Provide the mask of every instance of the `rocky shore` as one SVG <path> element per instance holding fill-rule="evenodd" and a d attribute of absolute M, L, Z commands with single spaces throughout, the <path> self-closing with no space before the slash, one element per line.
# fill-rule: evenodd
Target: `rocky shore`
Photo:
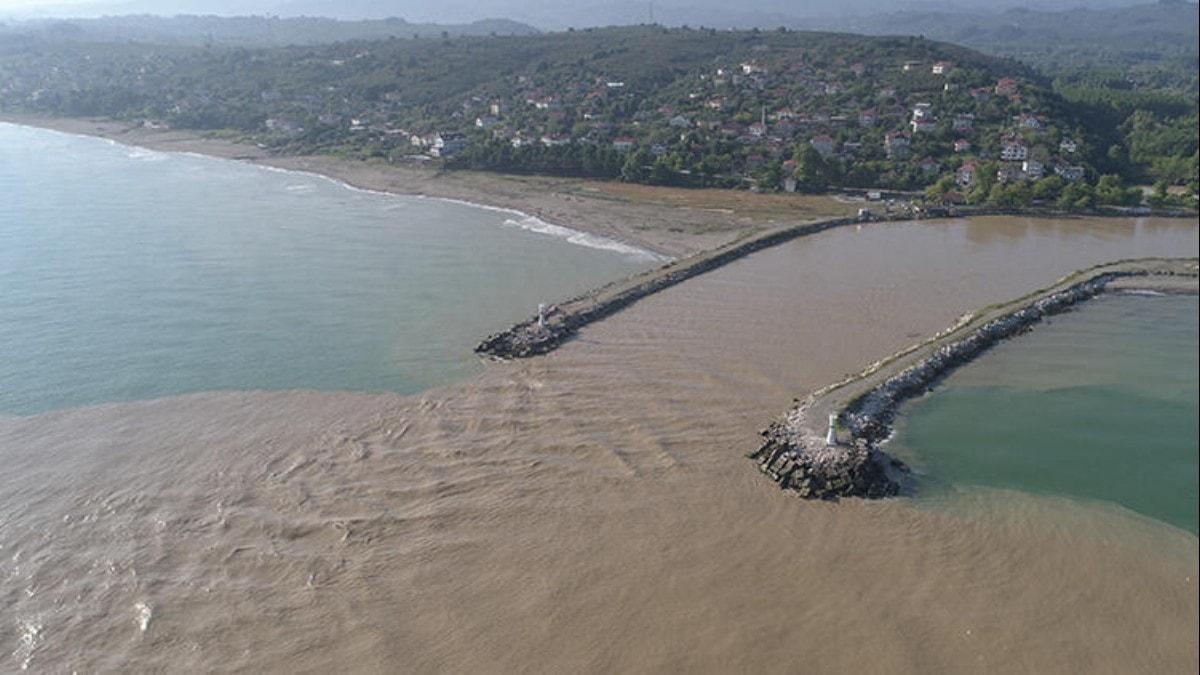
<path fill-rule="evenodd" d="M 989 309 L 943 335 L 873 367 L 857 377 L 822 390 L 799 402 L 786 416 L 763 431 L 764 443 L 748 456 L 782 488 L 796 490 L 801 497 L 817 499 L 848 497 L 879 498 L 898 494 L 909 479 L 909 468 L 877 447 L 890 434 L 897 409 L 906 400 L 921 395 L 948 374 L 1000 342 L 1025 331 L 1048 316 L 1063 312 L 1104 292 L 1113 281 L 1120 280 L 1122 288 L 1162 285 L 1150 278 L 1190 278 L 1189 286 L 1195 293 L 1196 260 L 1145 260 L 1110 264 L 1082 272 L 1059 285 L 998 308 Z M 925 356 L 914 361 L 913 354 L 929 347 Z"/>

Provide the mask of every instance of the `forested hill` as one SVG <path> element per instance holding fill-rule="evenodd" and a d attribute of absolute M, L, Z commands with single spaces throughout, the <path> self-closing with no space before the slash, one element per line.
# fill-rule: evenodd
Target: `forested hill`
<path fill-rule="evenodd" d="M 856 18 L 802 22 L 810 26 L 873 35 L 923 35 L 931 39 L 953 42 L 989 53 L 1015 57 L 1051 75 L 1068 74 L 1084 69 L 1106 68 L 1135 79 L 1142 78 L 1151 84 L 1168 84 L 1195 92 L 1198 57 L 1200 53 L 1200 6 L 1193 2 L 1169 1 L 1122 7 L 1049 11 L 1030 9 L 1012 9 L 1000 12 L 962 11 L 913 11 L 878 14 Z"/>
<path fill-rule="evenodd" d="M 146 15 L 134 15 L 97 18 L 31 21 L 0 25 L 0 35 L 20 35 L 41 41 L 108 42 L 132 42 L 186 45 L 217 45 L 255 47 L 319 44 L 355 40 L 476 35 L 528 35 L 538 32 L 534 27 L 504 19 L 488 19 L 462 24 L 411 23 L 401 18 L 376 20 L 344 21 L 319 17 L 238 16 L 234 17 L 184 15 L 169 17 Z"/>
<path fill-rule="evenodd" d="M 106 116 L 150 125 L 228 131 L 287 152 L 323 152 L 396 161 L 419 154 L 445 160 L 449 167 L 575 175 L 683 185 L 754 186 L 761 189 L 820 189 L 833 185 L 906 188 L 959 184 L 967 199 L 1001 198 L 1011 186 L 1016 199 L 1026 199 L 1032 184 L 1049 179 L 1048 195 L 1112 171 L 1112 153 L 1037 72 L 1018 62 L 927 39 L 787 31 L 724 31 L 643 26 L 548 33 L 521 37 L 486 36 L 445 39 L 402 39 L 260 49 L 0 41 L 0 107 L 14 111 L 77 116 Z"/>

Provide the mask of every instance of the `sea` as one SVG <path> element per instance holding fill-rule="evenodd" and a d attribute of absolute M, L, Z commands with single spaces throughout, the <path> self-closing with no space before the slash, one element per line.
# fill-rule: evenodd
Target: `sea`
<path fill-rule="evenodd" d="M 1023 404 L 1010 407 L 1036 440 L 1074 442 L 1041 407 L 1078 389 L 1107 413 L 1084 415 L 1088 426 L 1120 414 L 1135 422 L 1137 444 L 1051 449 L 1061 463 L 1127 471 L 1135 499 L 1098 475 L 1032 477 L 1018 451 L 975 436 L 942 453 L 914 442 L 909 456 L 932 487 L 910 498 L 812 503 L 780 490 L 744 457 L 793 401 L 950 326 L 965 313 L 1042 288 L 1076 269 L 1127 257 L 1198 255 L 1196 219 L 996 217 L 841 227 L 772 247 L 645 298 L 541 358 L 482 365 L 469 352 L 477 339 L 551 300 L 657 263 L 646 254 L 502 212 L 446 202 L 364 193 L 321 178 L 198 157 L 153 153 L 91 139 L 0 125 L 0 672 L 763 672 L 1192 672 L 1200 652 L 1200 550 L 1179 500 L 1145 502 L 1157 488 L 1175 492 L 1195 470 L 1194 404 L 1190 457 L 1161 439 L 1178 423 L 1169 399 L 1195 402 L 1195 337 L 1175 321 L 1195 323 L 1195 299 L 1105 297 L 989 353 L 1039 361 L 1037 339 L 1092 345 L 1037 380 L 985 378 L 977 383 Z M 997 466 L 995 479 L 965 469 Z"/>
<path fill-rule="evenodd" d="M 999 345 L 953 373 L 930 393 L 903 408 L 891 448 L 923 473 L 924 498 L 947 499 L 946 491 L 980 487 L 1059 496 L 1117 505 L 1197 534 L 1198 522 L 1198 364 L 1200 313 L 1196 296 L 1128 293 L 1102 296 L 1036 326 L 1032 331 Z"/>
<path fill-rule="evenodd" d="M 93 138 L 0 123 L 0 346 L 0 413 L 27 414 L 101 402 L 148 399 L 194 391 L 264 389 L 377 390 L 412 393 L 462 378 L 482 369 L 471 348 L 482 336 L 534 314 L 539 303 L 555 301 L 650 266 L 658 257 L 629 245 L 556 226 L 520 213 L 434 199 L 368 192 L 323 177 L 186 154 L 157 152 Z"/>

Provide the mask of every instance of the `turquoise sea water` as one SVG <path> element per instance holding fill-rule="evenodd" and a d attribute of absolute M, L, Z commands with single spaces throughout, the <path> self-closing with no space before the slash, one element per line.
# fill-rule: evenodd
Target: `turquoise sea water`
<path fill-rule="evenodd" d="M 470 351 L 480 337 L 533 313 L 537 303 L 558 299 L 654 264 L 654 259 L 629 247 L 560 229 L 514 213 L 437 200 L 364 192 L 323 178 L 190 155 L 151 152 L 95 139 L 0 123 L 0 413 L 23 414 L 105 401 L 143 399 L 200 390 L 305 388 L 413 392 L 464 377 L 481 367 Z"/>
<path fill-rule="evenodd" d="M 1196 295 L 1155 297 L 1122 295 L 1100 297 L 992 350 L 956 372 L 930 394 L 904 407 L 891 448 L 927 475 L 924 491 L 937 494 L 939 485 L 986 486 L 1115 503 L 1195 533 L 1198 529 L 1198 321 L 1200 317 Z"/>

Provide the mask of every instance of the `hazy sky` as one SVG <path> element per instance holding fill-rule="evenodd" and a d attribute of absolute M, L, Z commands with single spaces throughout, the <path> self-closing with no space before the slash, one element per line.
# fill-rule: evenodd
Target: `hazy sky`
<path fill-rule="evenodd" d="M 550 29 L 630 21 L 648 19 L 651 0 L 0 0 L 0 17 L 76 17 L 140 13 L 173 14 L 275 14 L 283 16 L 308 15 L 330 16 L 346 19 L 400 17 L 414 21 L 454 23 L 486 18 L 509 18 Z M 727 0 L 653 0 L 655 20 L 670 24 L 685 23 L 719 25 L 744 19 L 758 25 L 771 26 L 777 18 L 855 15 L 904 9 L 950 9 L 993 10 L 1024 6 L 1051 10 L 1080 6 L 1103 7 L 1137 4 L 1156 0 L 742 0 L 732 3 Z"/>

